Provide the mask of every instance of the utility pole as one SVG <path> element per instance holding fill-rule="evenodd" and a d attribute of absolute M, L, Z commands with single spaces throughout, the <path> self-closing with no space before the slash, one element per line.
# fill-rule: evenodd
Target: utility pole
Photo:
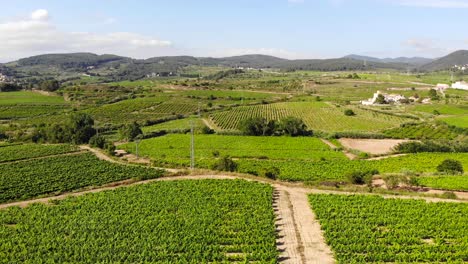
<path fill-rule="evenodd" d="M 194 147 L 195 149 L 194 142 L 194 127 L 193 120 L 191 120 L 191 151 L 190 156 L 191 154 L 190 167 L 193 170 L 195 167 L 195 152 Z"/>

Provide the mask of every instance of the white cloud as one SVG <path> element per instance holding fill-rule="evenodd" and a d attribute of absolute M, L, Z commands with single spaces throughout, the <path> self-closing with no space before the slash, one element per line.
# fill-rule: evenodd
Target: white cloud
<path fill-rule="evenodd" d="M 0 57 L 0 61 L 6 61 L 28 56 L 46 53 L 69 52 L 80 52 L 111 53 L 138 58 L 144 58 L 163 55 L 171 55 L 175 53 L 172 42 L 136 33 L 126 32 L 99 33 L 83 32 L 70 32 L 59 30 L 49 19 L 49 14 L 47 10 L 41 9 L 32 12 L 29 18 L 19 20 L 0 23 Z"/>
<path fill-rule="evenodd" d="M 33 12 L 32 11 L 31 18 L 33 20 L 47 20 L 49 19 L 49 15 L 47 10 L 43 9 L 39 9 Z"/>
<path fill-rule="evenodd" d="M 405 6 L 420 7 L 441 8 L 468 8 L 468 0 L 390 0 L 390 2 L 392 2 Z"/>

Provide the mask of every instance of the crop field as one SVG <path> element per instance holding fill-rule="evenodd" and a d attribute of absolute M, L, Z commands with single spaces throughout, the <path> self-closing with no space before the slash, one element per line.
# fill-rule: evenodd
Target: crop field
<path fill-rule="evenodd" d="M 345 160 L 346 158 L 341 152 L 333 151 L 318 138 L 304 137 L 293 138 L 289 137 L 268 137 L 205 135 L 195 135 L 195 149 L 196 159 L 201 161 L 206 160 L 210 162 L 221 156 L 228 156 L 239 159 L 251 159 L 298 160 L 318 161 L 321 159 L 336 160 Z M 167 160 L 176 164 L 188 164 L 190 156 L 190 135 L 172 134 L 164 136 L 141 141 L 139 145 L 139 154 L 157 160 Z M 134 153 L 135 147 L 135 143 L 130 143 L 119 147 Z"/>
<path fill-rule="evenodd" d="M 35 92 L 27 91 L 22 91 L 18 92 L 0 92 L 0 105 L 4 106 L 5 105 L 20 105 L 24 104 L 39 105 L 60 105 L 67 104 L 63 97 L 57 96 L 49 96 L 40 94 Z"/>
<path fill-rule="evenodd" d="M 432 188 L 437 189 L 449 190 L 460 191 L 468 191 L 468 177 L 465 175 L 446 176 L 441 176 L 419 177 L 417 182 L 423 186 Z"/>
<path fill-rule="evenodd" d="M 74 152 L 78 150 L 75 146 L 69 145 L 51 145 L 29 144 L 21 144 L 15 145 L 0 146 L 0 163 L 40 157 L 47 156 L 62 154 L 67 153 Z"/>
<path fill-rule="evenodd" d="M 437 165 L 445 159 L 453 159 L 461 161 L 464 167 L 468 169 L 468 153 L 421 153 L 378 160 L 348 160 L 342 152 L 332 150 L 317 138 L 303 137 L 294 138 L 288 137 L 260 137 L 205 135 L 196 135 L 195 140 L 195 147 L 196 167 L 209 168 L 222 156 L 231 156 L 238 165 L 238 172 L 256 174 L 265 169 L 276 168 L 280 170 L 279 178 L 283 180 L 294 181 L 346 180 L 345 174 L 356 171 L 364 171 L 376 169 L 381 173 L 400 173 L 404 171 L 410 171 L 424 173 L 435 173 Z M 139 155 L 151 158 L 157 165 L 164 166 L 188 167 L 190 163 L 190 135 L 171 134 L 166 136 L 143 140 L 139 145 Z M 119 147 L 129 152 L 135 152 L 135 143 L 130 143 Z"/>
<path fill-rule="evenodd" d="M 226 263 L 231 262 L 276 263 L 278 254 L 276 247 L 275 217 L 272 206 L 273 190 L 269 185 L 238 180 L 188 180 L 184 181 L 160 182 L 124 188 L 54 201 L 54 206 L 38 204 L 22 209 L 15 207 L 0 211 L 0 262 L 5 263 L 23 262 L 74 263 L 142 263 Z"/>
<path fill-rule="evenodd" d="M 468 115 L 463 115 L 465 116 L 457 116 L 451 117 L 441 118 L 439 119 L 451 125 L 464 128 L 468 128 Z"/>
<path fill-rule="evenodd" d="M 97 159 L 93 154 L 86 153 L 80 154 L 22 161 L 16 163 L 0 164 L 0 203 L 16 200 L 22 200 L 43 195 L 48 195 L 61 193 L 78 189 L 83 187 L 100 185 L 121 180 L 133 178 L 156 178 L 162 175 L 161 171 L 141 167 L 118 165 Z"/>
<path fill-rule="evenodd" d="M 432 113 L 437 110 L 440 114 L 445 115 L 454 115 L 467 114 L 468 112 L 468 106 L 464 105 L 449 105 L 437 104 L 433 104 L 431 105 L 419 105 L 414 107 L 413 110 L 416 111 L 424 112 L 428 113 Z"/>
<path fill-rule="evenodd" d="M 436 124 L 427 122 L 425 123 L 411 123 L 403 124 L 401 127 L 387 130 L 382 133 L 391 138 L 414 139 L 454 139 L 459 135 L 446 125 Z"/>
<path fill-rule="evenodd" d="M 142 129 L 144 133 L 154 132 L 159 131 L 180 131 L 189 130 L 191 127 L 191 122 L 193 122 L 194 128 L 197 131 L 201 130 L 205 125 L 204 125 L 203 121 L 199 118 L 185 118 L 183 119 L 179 119 L 166 122 L 150 126 L 143 127 Z"/>
<path fill-rule="evenodd" d="M 410 121 L 411 119 L 357 108 L 352 106 L 347 107 L 335 107 L 322 102 L 292 102 L 290 103 L 281 103 L 243 107 L 238 107 L 231 110 L 212 114 L 211 118 L 218 127 L 228 130 L 236 130 L 241 120 L 252 117 L 262 117 L 271 120 L 278 120 L 285 117 L 292 116 L 300 118 L 305 122 L 309 129 L 327 131 L 377 131 L 398 126 L 402 123 Z M 345 109 L 351 109 L 355 112 L 356 116 L 348 116 L 344 115 Z"/>
<path fill-rule="evenodd" d="M 338 195 L 310 195 L 309 199 L 313 209 L 319 220 L 327 242 L 331 247 L 339 263 L 464 263 L 468 261 L 468 219 L 464 216 L 468 215 L 468 204 L 444 203 L 427 203 L 422 200 L 387 199 L 377 196 L 370 196 L 356 195 L 352 196 Z"/>

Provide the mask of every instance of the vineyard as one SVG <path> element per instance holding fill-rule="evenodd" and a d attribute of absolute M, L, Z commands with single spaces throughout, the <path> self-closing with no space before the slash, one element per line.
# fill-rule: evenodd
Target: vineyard
<path fill-rule="evenodd" d="M 68 145 L 50 145 L 28 144 L 16 144 L 14 145 L 0 146 L 0 163 L 34 158 L 61 154 L 74 152 L 79 150 L 74 146 Z"/>
<path fill-rule="evenodd" d="M 270 137 L 236 136 L 206 135 L 196 135 L 195 140 L 196 156 L 197 160 L 207 160 L 211 161 L 218 157 L 225 156 L 242 159 L 261 159 L 290 160 L 294 159 L 314 161 L 318 161 L 321 159 L 336 160 L 345 160 L 343 153 L 332 150 L 318 138 L 304 137 Z M 171 134 L 166 136 L 144 140 L 139 145 L 139 154 L 143 156 L 148 156 L 156 160 L 165 159 L 183 163 L 189 161 L 190 153 L 190 135 Z M 134 152 L 135 148 L 135 143 L 129 143 L 120 147 L 130 152 Z"/>
<path fill-rule="evenodd" d="M 277 103 L 273 104 L 239 107 L 227 111 L 214 113 L 210 116 L 214 123 L 219 127 L 226 130 L 237 130 L 241 120 L 253 117 L 262 117 L 268 120 L 279 120 L 285 117 L 292 116 L 300 118 L 305 122 L 309 129 L 335 132 L 344 131 L 377 131 L 398 126 L 402 123 L 407 122 L 412 119 L 366 110 L 351 106 L 345 108 L 332 106 L 322 102 L 291 102 L 289 103 Z M 344 110 L 349 108 L 355 112 L 356 116 L 347 116 L 343 114 Z"/>
<path fill-rule="evenodd" d="M 15 207 L 0 211 L 0 263 L 144 263 L 227 263 L 232 262 L 251 263 L 276 263 L 278 254 L 276 247 L 275 217 L 272 207 L 273 192 L 272 187 L 263 184 L 238 180 L 187 180 L 185 181 L 160 182 L 96 193 L 54 202 L 54 206 L 38 204 L 22 209 Z"/>
<path fill-rule="evenodd" d="M 265 169 L 276 168 L 280 170 L 279 179 L 293 181 L 346 180 L 345 174 L 356 171 L 377 170 L 381 173 L 399 173 L 406 171 L 425 173 L 435 173 L 437 165 L 445 159 L 453 159 L 461 161 L 464 167 L 468 169 L 468 153 L 421 153 L 378 160 L 348 160 L 342 152 L 332 150 L 317 138 L 305 137 L 257 137 L 235 136 L 205 135 L 196 135 L 195 140 L 195 148 L 196 166 L 202 168 L 211 168 L 221 156 L 231 156 L 238 165 L 238 171 L 244 173 L 257 174 Z M 190 163 L 190 135 L 171 134 L 161 137 L 144 140 L 139 144 L 139 154 L 151 158 L 158 166 L 188 167 Z M 135 152 L 135 143 L 130 143 L 119 147 L 131 153 Z"/>
<path fill-rule="evenodd" d="M 100 160 L 91 154 L 80 154 L 39 159 L 23 161 L 9 164 L 0 164 L 0 203 L 16 200 L 22 200 L 43 195 L 56 194 L 74 190 L 88 186 L 95 186 L 131 178 L 156 178 L 162 175 L 161 171 L 139 167 L 119 165 Z M 0 150 L 9 147 L 1 147 Z"/>
<path fill-rule="evenodd" d="M 418 178 L 418 183 L 424 186 L 436 189 L 450 190 L 459 191 L 468 191 L 468 178 L 465 174 L 465 176 L 461 176 L 457 175 L 459 176 L 440 176 L 422 177 Z"/>
<path fill-rule="evenodd" d="M 369 196 L 357 195 L 353 196 L 335 195 L 310 195 L 309 199 L 313 209 L 319 219 L 321 227 L 325 234 L 327 244 L 331 246 L 339 263 L 464 263 L 468 261 L 468 220 L 466 216 L 468 212 L 468 204 L 442 203 L 427 203 L 422 200 L 387 199 L 377 196 Z"/>
<path fill-rule="evenodd" d="M 459 135 L 446 125 L 442 124 L 422 123 L 408 123 L 402 125 L 398 128 L 396 128 L 384 131 L 383 134 L 391 138 L 416 139 L 454 139 Z"/>
<path fill-rule="evenodd" d="M 154 132 L 159 131 L 183 131 L 190 130 L 191 126 L 191 122 L 193 122 L 194 130 L 199 131 L 205 126 L 203 122 L 200 118 L 185 118 L 183 119 L 179 119 L 166 122 L 150 126 L 143 127 L 142 129 L 144 133 Z"/>

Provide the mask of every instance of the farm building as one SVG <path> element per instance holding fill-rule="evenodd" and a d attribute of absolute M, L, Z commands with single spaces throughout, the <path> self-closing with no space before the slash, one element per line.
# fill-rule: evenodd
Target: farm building
<path fill-rule="evenodd" d="M 452 84 L 452 88 L 455 89 L 457 89 L 468 90 L 468 83 L 463 81 L 459 82 L 457 82 Z"/>
<path fill-rule="evenodd" d="M 446 84 L 437 84 L 436 89 L 439 91 L 443 91 L 450 88 L 450 85 Z"/>
<path fill-rule="evenodd" d="M 385 102 L 388 103 L 398 103 L 402 100 L 406 99 L 406 97 L 402 95 L 396 94 L 390 94 L 382 93 L 379 91 L 378 91 L 374 94 L 373 98 L 368 98 L 370 99 L 361 101 L 361 104 L 364 105 L 373 105 L 377 104 L 377 99 L 379 96 L 380 95 L 384 96 Z"/>

